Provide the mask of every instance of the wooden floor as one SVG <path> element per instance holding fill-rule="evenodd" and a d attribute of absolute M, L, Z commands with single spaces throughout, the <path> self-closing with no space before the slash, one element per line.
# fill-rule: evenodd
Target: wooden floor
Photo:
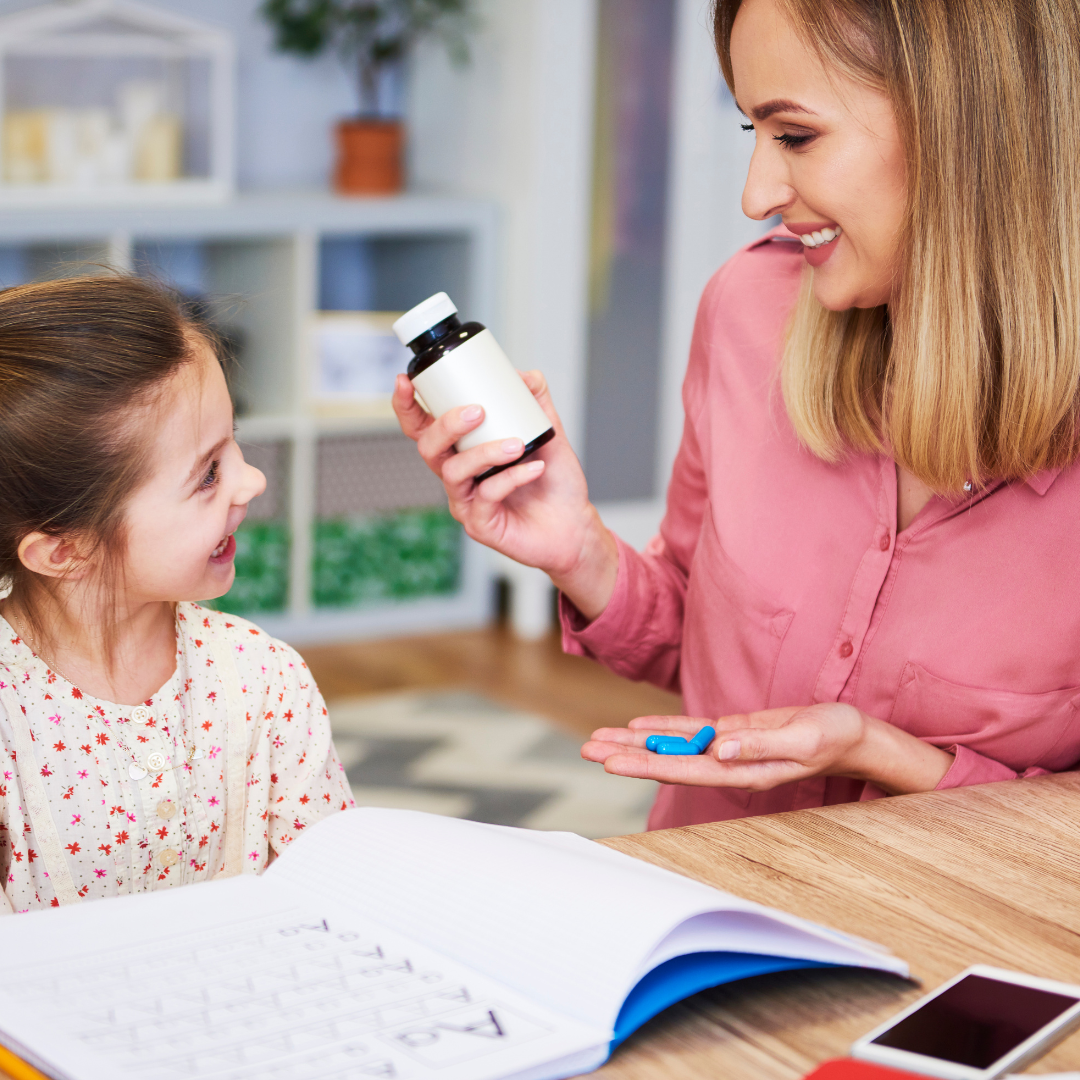
<path fill-rule="evenodd" d="M 584 737 L 600 726 L 622 726 L 638 715 L 680 713 L 681 698 L 655 688 L 623 679 L 590 660 L 563 654 L 556 634 L 537 642 L 518 642 L 504 626 L 483 630 L 305 648 L 302 652 L 327 700 L 411 689 L 455 688 L 472 690 L 516 708 L 543 715 L 573 734 Z"/>

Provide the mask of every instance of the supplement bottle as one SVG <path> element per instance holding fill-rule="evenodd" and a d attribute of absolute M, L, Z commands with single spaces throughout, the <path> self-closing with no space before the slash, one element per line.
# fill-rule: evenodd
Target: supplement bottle
<path fill-rule="evenodd" d="M 477 483 L 517 463 L 553 438 L 555 433 L 550 421 L 489 330 L 478 322 L 461 323 L 456 307 L 445 292 L 439 292 L 407 312 L 392 325 L 396 336 L 415 353 L 406 371 L 422 404 L 436 419 L 454 407 L 478 403 L 484 410 L 484 421 L 455 444 L 459 452 L 490 441 L 519 437 L 525 446 L 519 459 L 487 470 L 475 478 Z"/>

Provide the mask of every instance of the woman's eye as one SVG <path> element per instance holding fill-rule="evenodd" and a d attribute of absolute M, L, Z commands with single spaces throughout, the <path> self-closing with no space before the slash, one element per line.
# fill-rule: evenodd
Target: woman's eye
<path fill-rule="evenodd" d="M 217 461 L 213 461 L 206 475 L 203 479 L 200 485 L 200 490 L 206 490 L 215 486 L 219 479 L 219 475 L 220 463 Z"/>
<path fill-rule="evenodd" d="M 784 148 L 789 149 L 799 146 L 806 143 L 812 139 L 813 135 L 793 135 L 786 133 L 773 136 L 773 139 L 781 144 Z"/>
<path fill-rule="evenodd" d="M 753 124 L 741 124 L 741 130 L 748 132 L 756 130 Z"/>

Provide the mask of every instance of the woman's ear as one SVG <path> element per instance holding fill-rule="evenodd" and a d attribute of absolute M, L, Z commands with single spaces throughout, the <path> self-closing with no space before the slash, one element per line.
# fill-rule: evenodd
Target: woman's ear
<path fill-rule="evenodd" d="M 18 545 L 18 556 L 22 565 L 35 574 L 56 579 L 64 578 L 69 580 L 81 578 L 88 568 L 87 561 L 74 543 L 69 539 L 49 535 L 39 531 L 27 534 Z"/>

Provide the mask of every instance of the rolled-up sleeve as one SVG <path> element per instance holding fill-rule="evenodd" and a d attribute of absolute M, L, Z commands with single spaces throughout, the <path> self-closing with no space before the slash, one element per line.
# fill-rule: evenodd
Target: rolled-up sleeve
<path fill-rule="evenodd" d="M 937 786 L 937 790 L 941 790 L 1005 780 L 1050 775 L 1050 770 L 1038 767 L 1031 767 L 1021 772 L 1017 772 L 1004 764 L 960 745 L 954 745 L 945 749 L 954 756 L 954 762 Z"/>

